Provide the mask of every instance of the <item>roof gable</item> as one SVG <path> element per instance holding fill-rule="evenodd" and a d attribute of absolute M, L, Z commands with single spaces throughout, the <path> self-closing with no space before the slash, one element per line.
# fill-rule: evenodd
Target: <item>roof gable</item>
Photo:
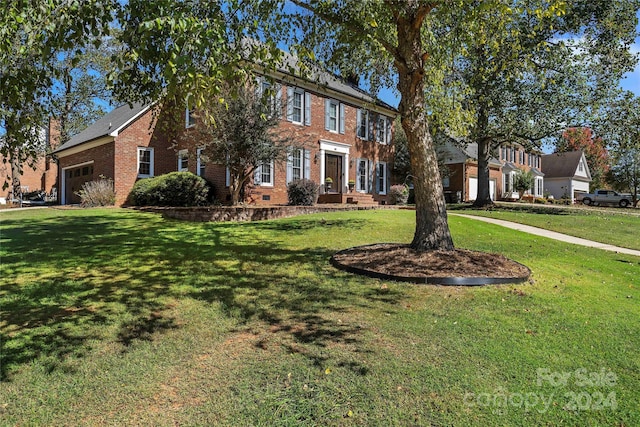
<path fill-rule="evenodd" d="M 74 136 L 68 141 L 56 149 L 54 153 L 60 152 L 65 150 L 102 137 L 109 136 L 115 137 L 125 128 L 148 110 L 150 106 L 138 103 L 131 105 L 126 104 L 118 107 L 99 119 L 91 125 L 81 132 Z"/>
<path fill-rule="evenodd" d="M 542 171 L 545 175 L 546 178 L 578 178 L 591 180 L 590 172 L 583 151 L 571 151 L 573 152 L 555 153 L 542 156 Z M 582 161 L 584 168 L 584 173 L 579 173 L 578 168 Z"/>

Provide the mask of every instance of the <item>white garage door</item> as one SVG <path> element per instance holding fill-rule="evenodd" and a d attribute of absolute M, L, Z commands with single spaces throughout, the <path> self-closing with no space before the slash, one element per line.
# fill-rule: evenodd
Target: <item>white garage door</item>
<path fill-rule="evenodd" d="M 477 178 L 471 177 L 469 179 L 469 201 L 473 201 L 477 199 L 478 182 Z"/>
<path fill-rule="evenodd" d="M 469 177 L 469 201 L 473 201 L 477 199 L 478 185 L 478 180 L 474 177 Z M 496 200 L 495 196 L 496 192 L 496 180 L 492 179 L 489 182 L 489 190 L 491 199 L 495 201 Z"/>

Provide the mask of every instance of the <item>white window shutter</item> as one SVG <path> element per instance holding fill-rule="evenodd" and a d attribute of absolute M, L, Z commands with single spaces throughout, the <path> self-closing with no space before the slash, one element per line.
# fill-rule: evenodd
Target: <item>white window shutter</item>
<path fill-rule="evenodd" d="M 292 153 L 287 154 L 286 174 L 286 183 L 288 184 L 292 181 L 293 175 L 293 157 Z"/>
<path fill-rule="evenodd" d="M 304 178 L 309 179 L 310 179 L 311 171 L 310 151 L 308 150 L 303 150 L 304 152 Z"/>
<path fill-rule="evenodd" d="M 292 121 L 293 119 L 293 100 L 294 88 L 288 86 L 287 91 L 287 109 L 286 116 L 288 121 Z"/>
<path fill-rule="evenodd" d="M 356 191 L 362 191 L 360 179 L 361 174 L 360 173 L 360 166 L 361 168 L 360 161 L 361 160 L 360 158 L 356 158 L 355 160 L 356 168 L 356 180 L 355 178 L 356 184 Z"/>
<path fill-rule="evenodd" d="M 360 129 L 364 118 L 364 113 L 362 109 L 358 109 L 357 112 L 356 134 L 357 137 L 361 137 L 360 133 Z"/>
<path fill-rule="evenodd" d="M 344 134 L 345 132 L 345 108 L 344 104 L 340 103 L 339 106 L 339 133 Z"/>
<path fill-rule="evenodd" d="M 375 116 L 373 115 L 369 115 L 368 120 L 368 134 L 366 139 L 369 141 L 373 141 L 374 139 L 374 126 Z"/>
<path fill-rule="evenodd" d="M 305 92 L 304 95 L 304 121 L 305 125 L 310 126 L 311 124 L 311 95 L 309 92 Z"/>
<path fill-rule="evenodd" d="M 325 99 L 325 130 L 330 130 L 330 101 L 327 99 Z"/>
<path fill-rule="evenodd" d="M 368 177 L 368 191 L 369 193 L 373 193 L 373 174 L 374 176 L 373 162 L 370 160 L 368 160 L 368 172 L 369 170 Z"/>
<path fill-rule="evenodd" d="M 230 170 L 228 166 L 226 167 L 225 176 L 225 186 L 228 187 L 231 185 L 231 181 Z"/>
<path fill-rule="evenodd" d="M 380 164 L 378 163 L 376 163 L 375 168 L 375 183 L 376 193 L 380 193 L 379 185 L 380 171 Z"/>

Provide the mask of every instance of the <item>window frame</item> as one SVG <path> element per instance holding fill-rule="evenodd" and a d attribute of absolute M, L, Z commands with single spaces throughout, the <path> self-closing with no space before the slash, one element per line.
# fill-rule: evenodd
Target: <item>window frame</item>
<path fill-rule="evenodd" d="M 366 140 L 370 140 L 369 133 L 369 126 L 370 114 L 368 110 L 363 109 L 359 108 L 357 113 L 358 115 L 357 119 L 357 123 L 356 136 L 361 139 Z M 364 129 L 363 135 L 362 132 L 360 132 Z"/>
<path fill-rule="evenodd" d="M 274 187 L 274 161 L 272 160 L 270 161 L 261 163 L 256 170 L 254 178 L 254 182 L 259 186 L 266 187 Z M 264 174 L 263 168 L 265 164 L 269 164 L 269 181 L 263 180 Z"/>
<path fill-rule="evenodd" d="M 188 167 L 189 153 L 187 149 L 182 149 L 178 151 L 177 162 L 177 171 L 180 172 L 189 171 Z"/>
<path fill-rule="evenodd" d="M 377 194 L 382 195 L 387 195 L 387 162 L 376 162 L 376 170 L 377 174 L 376 179 L 376 190 Z M 381 184 L 383 184 L 381 189 Z"/>
<path fill-rule="evenodd" d="M 197 148 L 196 153 L 196 174 L 201 177 L 204 177 L 206 168 L 206 164 L 207 163 L 202 160 L 202 152 L 205 150 L 202 148 Z"/>
<path fill-rule="evenodd" d="M 137 147 L 137 178 L 148 178 L 154 176 L 154 147 Z M 140 167 L 142 163 L 142 158 L 141 153 L 149 153 L 149 162 L 148 160 L 149 168 L 149 173 L 147 174 L 140 172 Z"/>

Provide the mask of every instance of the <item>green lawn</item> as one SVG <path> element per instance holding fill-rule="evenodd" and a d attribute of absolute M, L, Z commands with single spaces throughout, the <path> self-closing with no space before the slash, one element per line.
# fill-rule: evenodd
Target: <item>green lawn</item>
<path fill-rule="evenodd" d="M 505 220 L 542 228 L 602 243 L 606 243 L 626 248 L 640 250 L 640 216 L 618 211 L 611 209 L 607 211 L 588 209 L 554 209 L 506 210 L 499 208 L 490 210 L 467 209 L 460 211 L 462 213 Z"/>
<path fill-rule="evenodd" d="M 327 261 L 332 253 L 345 247 L 376 242 L 410 240 L 413 230 L 413 211 L 366 211 L 303 216 L 284 220 L 235 224 L 187 223 L 165 220 L 155 215 L 119 209 L 67 210 L 48 209 L 0 214 L 1 263 L 0 314 L 1 349 L 0 425 L 336 425 L 355 426 L 428 425 L 482 426 L 505 425 L 640 425 L 640 303 L 640 258 L 569 245 L 458 217 L 450 217 L 450 225 L 458 247 L 502 253 L 529 266 L 533 272 L 531 284 L 474 288 L 421 286 L 367 279 L 333 269 Z"/>

